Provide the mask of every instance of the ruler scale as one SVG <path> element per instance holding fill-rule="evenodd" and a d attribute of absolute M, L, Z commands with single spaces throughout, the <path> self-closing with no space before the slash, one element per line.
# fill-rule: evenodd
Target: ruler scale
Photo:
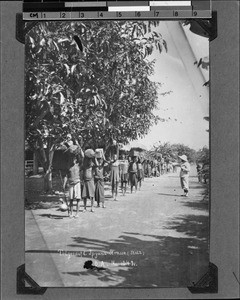
<path fill-rule="evenodd" d="M 93 1 L 89 0 L 83 1 L 67 1 L 69 0 L 61 1 L 62 0 L 56 1 L 52 0 L 48 1 L 40 0 L 35 1 L 31 0 L 23 0 L 23 20 L 27 21 L 34 20 L 54 20 L 103 19 L 161 19 L 194 18 L 212 18 L 211 4 L 211 0 L 205 0 L 177 1 L 173 0 L 167 1 L 123 1 L 125 0 L 118 1 Z"/>

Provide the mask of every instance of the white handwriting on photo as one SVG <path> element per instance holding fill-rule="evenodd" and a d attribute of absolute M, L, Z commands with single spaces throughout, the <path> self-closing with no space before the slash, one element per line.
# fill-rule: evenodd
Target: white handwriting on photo
<path fill-rule="evenodd" d="M 60 255 L 61 256 L 65 256 L 69 259 L 74 256 L 80 257 L 84 257 L 88 258 L 90 257 L 93 259 L 98 259 L 102 257 L 111 256 L 116 256 L 120 257 L 127 256 L 136 256 L 145 255 L 144 251 L 137 250 L 123 251 L 122 252 L 113 250 L 111 249 L 108 251 L 94 251 L 90 249 L 89 250 L 79 251 L 70 251 L 59 249 L 58 252 Z M 124 261 L 120 263 L 117 263 L 113 261 L 111 261 L 111 264 L 114 265 L 136 265 L 131 261 Z"/>

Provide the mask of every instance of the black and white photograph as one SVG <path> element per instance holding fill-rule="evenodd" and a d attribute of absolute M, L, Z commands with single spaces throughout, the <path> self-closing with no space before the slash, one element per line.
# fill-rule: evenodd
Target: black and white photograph
<path fill-rule="evenodd" d="M 209 84 L 209 39 L 196 33 L 190 21 L 176 20 L 101 20 L 79 21 L 40 21 L 25 35 L 25 191 L 25 266 L 27 274 L 41 287 L 186 288 L 199 280 L 208 271 L 210 244 L 210 193 Z"/>

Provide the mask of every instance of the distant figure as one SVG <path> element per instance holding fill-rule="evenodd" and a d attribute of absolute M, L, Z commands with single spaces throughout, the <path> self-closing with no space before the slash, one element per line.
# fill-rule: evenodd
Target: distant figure
<path fill-rule="evenodd" d="M 198 182 L 201 183 L 202 181 L 202 166 L 198 163 L 196 167 L 198 176 Z"/>
<path fill-rule="evenodd" d="M 161 163 L 161 175 L 164 175 L 165 171 L 165 162 L 164 158 L 162 158 Z"/>
<path fill-rule="evenodd" d="M 152 169 L 150 160 L 147 160 L 147 176 L 148 178 L 152 176 Z"/>
<path fill-rule="evenodd" d="M 175 161 L 172 165 L 173 165 L 173 173 L 176 173 L 177 171 L 177 165 Z"/>
<path fill-rule="evenodd" d="M 181 186 L 184 191 L 185 194 L 181 196 L 183 196 L 188 197 L 189 189 L 189 181 L 190 165 L 189 163 L 186 155 L 183 155 L 178 157 L 181 159 L 180 169 L 181 167 L 180 174 L 180 180 Z"/>
<path fill-rule="evenodd" d="M 173 172 L 173 166 L 172 162 L 170 162 L 168 163 L 169 173 Z"/>

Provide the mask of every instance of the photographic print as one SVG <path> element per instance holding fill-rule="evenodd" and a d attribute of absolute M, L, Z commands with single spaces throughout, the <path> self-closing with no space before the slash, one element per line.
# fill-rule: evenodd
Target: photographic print
<path fill-rule="evenodd" d="M 126 21 L 42 21 L 37 23 L 25 37 L 25 260 L 26 272 L 42 287 L 134 287 L 147 288 L 166 287 L 179 288 L 186 287 L 197 281 L 207 272 L 209 263 L 210 183 L 209 130 L 209 40 L 197 33 L 188 21 Z"/>

